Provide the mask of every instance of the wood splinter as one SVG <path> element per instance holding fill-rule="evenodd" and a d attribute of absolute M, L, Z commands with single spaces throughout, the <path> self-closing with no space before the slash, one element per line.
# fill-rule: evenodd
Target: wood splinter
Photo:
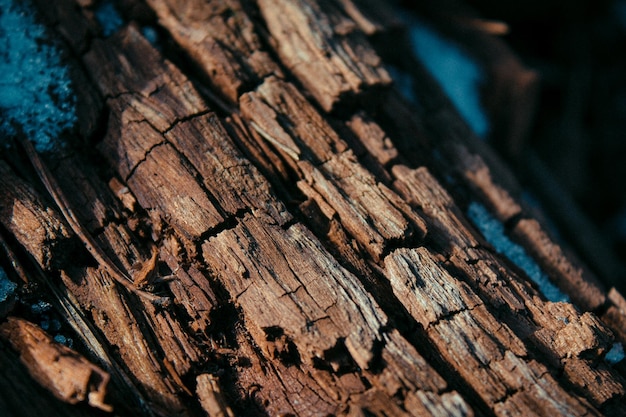
<path fill-rule="evenodd" d="M 75 404 L 85 401 L 91 406 L 107 412 L 114 411 L 111 405 L 105 403 L 105 398 L 110 375 L 73 350 L 57 342 L 39 327 L 25 320 L 10 316 L 5 324 L 0 325 L 0 336 L 8 341 L 15 350 L 19 352 L 21 361 L 26 367 L 30 375 L 56 397 L 65 402 Z"/>
<path fill-rule="evenodd" d="M 108 273 L 112 278 L 132 293 L 135 293 L 156 305 L 167 306 L 171 302 L 170 298 L 156 295 L 145 290 L 153 281 L 156 271 L 158 250 L 154 247 L 151 258 L 140 266 L 133 278 L 124 272 L 114 263 L 80 222 L 71 208 L 66 198 L 54 177 L 38 154 L 30 141 L 25 137 L 19 136 L 19 141 L 26 153 L 38 176 L 53 199 L 64 217 L 72 229 L 81 240 L 85 247 L 94 258 Z"/>

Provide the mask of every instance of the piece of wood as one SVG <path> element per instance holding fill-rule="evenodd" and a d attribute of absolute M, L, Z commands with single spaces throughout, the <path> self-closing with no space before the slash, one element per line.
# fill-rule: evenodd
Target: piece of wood
<path fill-rule="evenodd" d="M 112 407 L 106 403 L 107 386 L 110 378 L 109 374 L 93 364 L 71 349 L 54 341 L 53 338 L 36 325 L 19 318 L 9 317 L 6 323 L 0 324 L 0 336 L 9 342 L 13 348 L 20 353 L 20 359 L 29 371 L 30 375 L 59 399 L 71 404 L 86 402 L 91 406 L 108 412 L 112 412 Z"/>
<path fill-rule="evenodd" d="M 6 162 L 0 160 L 0 220 L 4 228 L 12 234 L 33 258 L 45 269 L 61 266 L 75 247 L 75 242 L 71 241 L 72 232 L 59 213 L 39 196 L 34 188 L 20 178 L 14 173 Z"/>
<path fill-rule="evenodd" d="M 383 254 L 389 244 L 411 238 L 421 239 L 426 233 L 423 221 L 410 210 L 397 196 L 362 167 L 338 135 L 308 103 L 292 85 L 270 78 L 253 93 L 244 94 L 241 99 L 242 113 L 262 134 L 290 158 L 295 159 L 301 177 L 309 186 L 306 190 L 314 190 L 324 202 L 334 209 L 344 225 L 354 238 L 362 244 L 364 249 L 377 259 Z"/>
<path fill-rule="evenodd" d="M 273 61 L 265 50 L 250 18 L 244 10 L 244 2 L 237 0 L 224 0 L 208 3 L 201 1 L 151 0 L 148 3 L 158 15 L 160 23 L 167 29 L 181 46 L 189 52 L 191 57 L 202 69 L 211 84 L 233 103 L 237 101 L 241 93 L 250 89 L 269 74 L 282 75 L 280 67 Z"/>
<path fill-rule="evenodd" d="M 354 100 L 369 90 L 375 91 L 391 84 L 391 79 L 374 50 L 367 47 L 367 41 L 354 22 L 345 15 L 334 1 L 319 2 L 306 0 L 297 1 L 275 0 L 261 0 L 257 2 L 271 36 L 273 44 L 283 63 L 310 92 L 325 111 L 330 111 L 342 101 Z"/>
<path fill-rule="evenodd" d="M 12 349 L 5 340 L 0 340 L 0 413 L 7 417 L 18 417 L 28 415 L 61 415 L 71 417 L 78 417 L 86 415 L 86 410 L 80 406 L 72 405 L 56 398 L 51 391 L 45 388 L 31 377 L 27 369 L 20 361 L 19 354 Z"/>
<path fill-rule="evenodd" d="M 223 394 L 219 385 L 219 380 L 216 376 L 209 374 L 201 374 L 196 379 L 197 384 L 196 391 L 200 399 L 201 405 L 208 415 L 220 417 L 234 417 L 233 411 L 228 406 L 223 396 Z"/>

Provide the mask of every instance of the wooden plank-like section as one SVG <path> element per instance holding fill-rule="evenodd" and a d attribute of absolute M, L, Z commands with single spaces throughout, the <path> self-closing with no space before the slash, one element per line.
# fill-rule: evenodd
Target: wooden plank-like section
<path fill-rule="evenodd" d="M 395 332 L 385 336 L 383 328 L 388 320 L 370 295 L 363 290 L 358 280 L 335 261 L 306 229 L 299 225 L 293 225 L 287 230 L 266 224 L 248 214 L 235 228 L 227 230 L 208 240 L 202 246 L 205 259 L 244 311 L 247 325 L 257 345 L 271 358 L 278 358 L 287 363 L 300 364 L 341 373 L 359 368 L 377 389 L 409 391 L 416 395 L 421 391 L 440 393 L 447 387 L 444 382 L 406 341 Z M 385 364 L 382 374 L 365 372 L 376 362 L 379 350 Z M 447 408 L 440 398 L 430 396 L 434 407 Z M 458 397 L 447 399 L 463 410 L 468 409 Z M 314 378 L 328 378 L 324 372 Z"/>
<path fill-rule="evenodd" d="M 321 369 L 313 379 L 329 382 L 332 373 L 354 368 L 366 371 L 377 356 L 382 354 L 394 370 L 383 373 L 386 382 L 379 381 L 376 374 L 368 373 L 369 384 L 386 391 L 389 383 L 404 395 L 426 391 L 432 408 L 453 408 L 466 415 L 470 411 L 458 394 L 446 390 L 446 384 L 415 350 L 395 332 L 381 338 L 386 319 L 371 296 L 364 291 L 359 281 L 336 262 L 306 228 L 296 224 L 289 226 L 290 217 L 260 175 L 234 148 L 224 129 L 213 115 L 190 108 L 190 114 L 171 117 L 166 113 L 153 111 L 151 88 L 140 90 L 146 85 L 156 86 L 163 77 L 175 78 L 180 85 L 186 85 L 183 77 L 149 51 L 144 52 L 144 66 L 164 66 L 167 76 L 139 68 L 136 73 L 158 78 L 140 81 L 135 73 L 124 76 L 114 66 L 115 61 L 124 64 L 126 55 L 151 46 L 130 29 L 94 47 L 99 52 L 86 54 L 86 63 L 105 78 L 115 78 L 114 87 L 123 94 L 108 100 L 112 112 L 109 132 L 101 149 L 123 177 L 128 177 L 128 185 L 142 207 L 151 211 L 190 240 L 186 248 L 203 234 L 211 235 L 202 245 L 202 253 L 208 267 L 242 309 L 248 328 L 267 360 L 282 359 L 292 366 L 300 362 Z M 205 212 L 225 213 L 221 220 L 189 233 L 181 216 L 187 216 L 190 211 L 151 203 L 167 204 L 189 194 L 184 185 L 188 182 L 211 203 Z M 141 342 L 134 348 L 127 348 L 125 361 L 143 354 L 146 358 L 129 365 L 135 375 L 141 371 L 152 373 L 165 365 L 148 367 L 148 363 L 161 361 L 160 355 L 148 354 L 146 342 Z M 188 97 L 197 102 L 191 90 L 179 91 L 170 86 L 167 94 L 158 88 L 160 98 L 173 104 Z M 132 319 L 128 317 L 118 324 L 120 335 L 110 334 L 112 344 L 121 338 L 142 340 L 123 323 Z M 121 134 L 112 126 L 124 119 L 125 111 L 130 111 L 133 128 Z M 163 407 L 175 410 L 180 406 L 175 396 L 160 400 Z M 122 156 L 127 145 L 139 156 L 131 160 L 115 157 L 111 150 Z M 105 303 L 115 309 L 123 308 L 114 291 Z M 89 272 L 85 277 L 90 288 L 105 288 Z M 160 346 L 170 357 L 177 350 L 161 337 Z M 393 194 L 389 189 L 374 193 L 377 200 L 388 201 Z M 143 376 L 144 383 L 158 392 L 159 382 L 154 378 Z M 360 168 L 361 184 L 376 184 L 366 171 Z M 154 186 L 154 177 L 167 179 L 172 186 Z M 299 392 L 290 387 L 285 393 L 292 403 Z M 167 170 L 172 160 L 185 164 L 174 170 Z M 346 147 L 328 126 L 321 126 L 333 134 L 338 146 Z M 375 397 L 380 401 L 389 402 L 391 393 Z M 409 207 L 396 197 L 396 203 L 410 213 Z M 145 305 L 148 317 L 160 318 Z M 404 217 L 399 217 L 405 230 L 410 226 Z M 181 376 L 188 365 L 181 357 Z M 109 96 L 114 90 L 105 86 L 102 93 Z M 158 156 L 161 148 L 168 150 L 161 160 Z M 196 173 L 182 178 L 180 174 L 192 170 Z M 152 327 L 162 332 L 169 333 L 152 322 Z M 416 367 L 422 370 L 418 379 L 414 374 Z M 238 181 L 242 177 L 251 182 L 243 184 Z M 108 64 L 111 74 L 103 74 Z M 201 176 L 204 181 L 199 185 L 196 179 Z M 104 56 L 108 63 L 97 61 Z M 439 396 L 445 393 L 446 403 Z M 104 304 L 95 309 L 107 309 Z M 140 92 L 133 91 L 136 83 Z"/>
<path fill-rule="evenodd" d="M 20 359 L 32 377 L 51 392 L 59 399 L 70 404 L 86 402 L 91 406 L 108 412 L 112 411 L 112 407 L 106 403 L 107 387 L 110 378 L 109 374 L 90 362 L 75 351 L 54 341 L 52 337 L 37 326 L 25 320 L 9 316 L 8 321 L 0 325 L 0 336 L 10 343 L 13 348 L 20 354 Z"/>
<path fill-rule="evenodd" d="M 595 382 L 581 383 L 571 378 L 573 373 L 566 373 L 567 382 L 581 386 L 591 387 L 589 399 L 599 406 L 624 395 L 623 379 L 615 373 L 610 378 L 611 382 L 607 381 L 605 375 L 612 373 L 603 366 L 580 358 L 593 352 L 597 358 L 609 348 L 612 338 L 610 331 L 591 313 L 580 314 L 568 304 L 554 303 L 542 299 L 542 295 L 513 271 L 505 272 L 499 261 L 481 247 L 480 238 L 476 236 L 465 217 L 449 195 L 424 167 L 413 171 L 401 165 L 395 165 L 392 171 L 397 178 L 395 185 L 406 200 L 421 208 L 429 224 L 429 229 L 437 246 L 443 251 L 451 264 L 465 273 L 470 285 L 490 306 L 492 310 L 502 314 L 501 320 L 511 326 L 521 338 L 549 356 L 560 369 L 566 368 L 576 362 L 581 374 L 596 376 Z M 567 340 L 565 334 L 576 335 L 576 341 L 572 340 L 558 344 L 555 340 Z M 545 311 L 553 311 L 549 314 L 540 313 Z"/>
<path fill-rule="evenodd" d="M 596 415 L 596 411 L 560 387 L 542 365 L 533 360 L 526 360 L 527 353 L 524 345 L 509 328 L 501 323 L 487 311 L 478 298 L 463 285 L 438 266 L 426 249 L 399 250 L 386 257 L 385 263 L 394 292 L 413 316 L 424 328 L 439 350 L 440 354 L 462 375 L 493 410 L 501 414 L 544 415 Z"/>
<path fill-rule="evenodd" d="M 148 3 L 158 15 L 159 23 L 165 27 L 180 46 L 185 49 L 206 75 L 210 83 L 226 97 L 234 103 L 238 100 L 240 94 L 252 88 L 270 74 L 281 75 L 280 67 L 273 61 L 263 47 L 252 22 L 239 0 L 224 0 L 209 2 L 202 1 L 158 0 L 149 0 Z"/>
<path fill-rule="evenodd" d="M 255 92 L 246 94 L 241 98 L 242 113 L 262 136 L 289 158 L 295 159 L 302 178 L 308 186 L 304 191 L 312 190 L 337 213 L 346 229 L 377 260 L 391 243 L 424 236 L 426 231 L 423 221 L 409 209 L 407 205 L 390 190 L 360 165 L 346 144 L 321 116 L 292 85 L 270 77 Z"/>
<path fill-rule="evenodd" d="M 322 249 L 308 231 L 298 226 L 293 226 L 285 231 L 279 228 L 265 226 L 252 216 L 246 216 L 239 227 L 221 233 L 203 244 L 203 252 L 207 263 L 215 269 L 215 273 L 224 277 L 227 288 L 258 328 L 257 343 L 269 351 L 274 349 L 267 340 L 278 337 L 274 333 L 284 334 L 297 345 L 302 360 L 312 364 L 315 359 L 333 363 L 331 350 L 347 348 L 356 364 L 366 370 L 373 358 L 372 353 L 374 345 L 386 320 L 371 298 L 361 290 L 358 281 L 346 271 Z M 338 357 L 334 365 L 339 369 L 344 358 Z M 351 328 L 361 329 L 351 333 Z"/>
<path fill-rule="evenodd" d="M 76 246 L 70 239 L 73 234 L 58 212 L 39 196 L 33 187 L 16 175 L 5 161 L 0 161 L 0 222 L 34 258 L 45 270 L 62 265 Z"/>
<path fill-rule="evenodd" d="M 257 2 L 272 38 L 272 42 L 280 56 L 282 62 L 299 80 L 315 98 L 324 110 L 330 111 L 342 101 L 353 100 L 369 90 L 379 90 L 391 83 L 391 78 L 381 64 L 381 60 L 372 48 L 367 47 L 368 42 L 353 20 L 348 17 L 334 1 L 284 0 L 259 0 Z"/>

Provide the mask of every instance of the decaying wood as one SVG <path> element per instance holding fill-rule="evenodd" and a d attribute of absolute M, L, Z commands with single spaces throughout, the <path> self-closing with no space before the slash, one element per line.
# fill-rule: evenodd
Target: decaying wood
<path fill-rule="evenodd" d="M 85 415 L 85 409 L 80 406 L 71 405 L 58 399 L 48 390 L 30 376 L 26 368 L 21 362 L 18 354 L 2 339 L 0 345 L 0 411 L 3 416 L 42 415 L 61 415 L 71 417 L 77 417 Z"/>
<path fill-rule="evenodd" d="M 203 408 L 209 416 L 228 417 L 234 417 L 234 414 L 226 402 L 219 386 L 219 380 L 216 376 L 209 374 L 202 374 L 197 377 L 197 393 Z"/>
<path fill-rule="evenodd" d="M 72 234 L 70 229 L 64 222 L 59 214 L 45 202 L 35 189 L 15 174 L 6 162 L 0 161 L 0 182 L 2 203 L 0 207 L 1 213 L 0 217 L 3 227 L 15 237 L 20 243 L 36 260 L 45 270 L 63 264 L 75 244 L 70 238 Z"/>
<path fill-rule="evenodd" d="M 306 195 L 309 190 L 332 208 L 350 233 L 377 259 L 386 251 L 386 246 L 392 242 L 400 242 L 413 237 L 417 239 L 423 237 L 426 231 L 422 220 L 410 211 L 406 204 L 357 163 L 353 154 L 337 134 L 305 100 L 292 85 L 270 78 L 254 92 L 244 95 L 241 100 L 242 113 L 262 134 L 263 138 L 272 137 L 272 143 L 280 143 L 278 149 L 285 152 L 289 158 L 296 154 L 296 164 L 302 178 L 308 187 L 302 190 Z M 277 115 L 284 115 L 280 120 Z"/>
<path fill-rule="evenodd" d="M 190 115 L 164 133 L 163 146 L 182 153 L 206 149 L 201 159 L 190 154 L 186 160 L 203 175 L 207 211 L 224 214 L 222 222 L 208 224 L 196 234 L 209 237 L 202 246 L 203 256 L 213 275 L 219 277 L 223 285 L 242 309 L 250 332 L 256 343 L 269 358 L 282 358 L 286 361 L 304 362 L 309 366 L 327 366 L 336 372 L 355 366 L 367 371 L 371 362 L 379 361 L 373 355 L 376 343 L 385 355 L 387 342 L 380 335 L 386 319 L 377 308 L 373 299 L 360 289 L 355 277 L 343 270 L 307 230 L 296 224 L 289 226 L 290 219 L 281 203 L 272 194 L 269 186 L 229 142 L 226 133 L 209 114 Z M 134 48 L 150 47 L 131 30 L 108 43 L 118 42 L 118 55 L 127 54 Z M 133 178 L 143 172 L 141 167 L 148 165 L 152 155 L 159 160 L 160 166 L 168 160 L 157 152 L 160 147 L 151 145 L 147 156 L 130 169 L 129 186 L 133 188 Z M 430 377 L 413 382 L 405 389 L 441 392 L 446 386 L 431 387 Z M 401 362 L 386 378 L 400 379 L 395 384 L 405 385 L 401 380 L 413 381 L 413 377 L 402 374 L 411 369 Z M 167 215 L 171 225 L 183 224 L 187 212 L 178 208 Z M 171 188 L 155 187 L 151 189 L 155 201 L 168 201 Z M 410 352 L 407 345 L 402 351 L 415 363 L 426 364 L 416 352 Z M 243 187 L 236 179 L 249 177 L 255 182 Z M 169 101 L 180 100 L 180 93 L 173 89 Z M 197 187 L 194 174 L 189 181 L 192 187 Z M 389 336 L 389 344 L 398 343 L 395 336 Z M 144 65 L 155 66 L 160 62 L 144 61 Z M 388 354 L 389 360 L 407 360 Z M 151 112 L 143 112 L 152 125 Z M 348 331 L 354 326 L 362 330 L 356 333 Z M 336 270 L 336 281 L 330 281 L 332 272 Z M 117 75 L 117 82 L 121 84 L 125 80 Z M 132 78 L 126 90 L 132 91 Z M 118 149 L 123 143 L 107 147 Z M 104 141 L 121 139 L 112 136 Z M 145 168 L 153 176 L 154 169 Z M 186 183 L 181 180 L 178 190 Z M 297 311 L 304 312 L 299 318 Z M 341 287 L 347 292 L 338 292 Z M 379 383 L 380 390 L 385 384 Z"/>
<path fill-rule="evenodd" d="M 553 239 L 542 222 L 520 199 L 520 187 L 506 165 L 470 132 L 435 84 L 417 63 L 409 70 L 420 92 L 418 109 L 399 98 L 381 58 L 402 26 L 387 5 L 379 14 L 373 1 L 325 1 L 225 0 L 217 2 L 150 0 L 146 2 L 174 42 L 193 63 L 183 72 L 144 38 L 135 24 L 126 25 L 108 39 L 99 35 L 90 5 L 66 1 L 40 9 L 78 59 L 76 82 L 93 111 L 83 110 L 77 136 L 62 150 L 43 156 L 30 154 L 38 172 L 49 168 L 51 204 L 28 164 L 0 162 L 2 232 L 19 253 L 28 253 L 22 269 L 46 274 L 43 281 L 86 346 L 85 356 L 105 370 L 101 371 L 82 358 L 77 369 L 96 372 L 100 380 L 78 379 L 78 392 L 55 391 L 63 400 L 88 400 L 105 411 L 110 402 L 118 415 L 454 415 L 620 415 L 626 413 L 623 370 L 602 360 L 617 339 L 625 341 L 626 303 L 617 290 L 607 291 L 591 271 Z M 471 202 L 481 202 L 507 227 L 506 231 L 570 297 L 573 303 L 550 302 L 513 261 L 496 252 L 468 219 L 465 211 Z M 0 329 L 18 351 L 67 352 L 25 321 L 11 318 Z M 86 244 L 99 249 L 96 254 L 68 258 L 66 250 Z M 49 357 L 32 355 L 26 363 L 34 369 L 53 369 Z M 9 362 L 13 354 L 0 345 L 0 361 Z M 376 49 L 370 45 L 367 35 L 377 35 Z M 167 297 L 169 304 L 153 302 Z"/>
<path fill-rule="evenodd" d="M 272 74 L 281 74 L 280 68 L 263 49 L 261 41 L 250 18 L 244 11 L 241 0 L 221 0 L 216 2 L 165 0 L 150 0 L 149 3 L 159 17 L 159 22 L 170 31 L 179 44 L 188 51 L 190 55 L 206 74 L 211 75 L 207 79 L 225 96 L 235 103 L 240 94 L 253 86 L 266 76 Z"/>
<path fill-rule="evenodd" d="M 138 271 L 137 277 L 130 278 L 130 275 L 122 271 L 108 256 L 101 248 L 93 237 L 76 216 L 63 192 L 61 191 L 57 182 L 35 150 L 34 146 L 27 140 L 22 138 L 22 145 L 43 184 L 75 234 L 80 238 L 84 246 L 88 251 L 101 266 L 106 269 L 110 276 L 130 291 L 138 290 L 139 294 L 155 302 L 164 302 L 163 299 L 143 291 L 141 288 L 147 284 L 147 275 L 153 271 L 145 270 Z"/>
<path fill-rule="evenodd" d="M 362 32 L 357 29 L 355 22 L 347 17 L 334 1 L 322 2 L 311 1 L 261 0 L 258 4 L 273 41 L 275 47 L 283 63 L 304 85 L 326 111 L 332 110 L 341 100 L 352 99 L 370 89 L 376 89 L 391 84 L 391 79 L 374 50 L 367 47 L 367 41 Z"/>
<path fill-rule="evenodd" d="M 56 342 L 38 326 L 21 319 L 9 317 L 6 323 L 0 325 L 0 336 L 9 342 L 15 350 L 20 353 L 20 359 L 34 379 L 60 399 L 71 404 L 86 401 L 92 406 L 105 411 L 112 411 L 112 407 L 104 402 L 110 377 L 107 373 L 87 360 L 76 352 Z"/>

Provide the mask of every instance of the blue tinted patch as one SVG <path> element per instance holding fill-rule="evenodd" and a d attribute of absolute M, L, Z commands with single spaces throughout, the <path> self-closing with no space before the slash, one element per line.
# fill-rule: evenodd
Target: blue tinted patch
<path fill-rule="evenodd" d="M 548 300 L 555 302 L 569 302 L 569 297 L 558 289 L 530 256 L 526 252 L 524 248 L 510 240 L 506 235 L 504 227 L 502 223 L 490 214 L 488 210 L 481 204 L 473 201 L 469 206 L 467 214 L 469 218 L 479 230 L 490 244 L 494 247 L 497 252 L 505 256 L 522 270 L 538 285 L 539 289 Z"/>
<path fill-rule="evenodd" d="M 439 35 L 435 30 L 419 19 L 412 19 L 409 23 L 411 41 L 414 54 L 439 83 L 444 91 L 476 135 L 483 138 L 489 133 L 489 122 L 482 105 L 481 100 L 480 88 L 484 77 L 483 73 L 479 65 L 453 42 Z"/>
<path fill-rule="evenodd" d="M 95 11 L 95 16 L 102 29 L 102 33 L 106 38 L 110 36 L 123 26 L 124 22 L 122 17 L 115 6 L 114 2 L 111 0 L 106 0 L 99 3 Z"/>
<path fill-rule="evenodd" d="M 7 276 L 4 270 L 0 266 L 0 317 L 2 317 L 12 310 L 15 300 L 15 293 L 17 288 L 17 284 L 10 280 Z"/>
<path fill-rule="evenodd" d="M 15 292 L 17 288 L 17 284 L 10 280 L 7 276 L 4 270 L 0 266 L 0 303 L 5 301 L 9 299 Z"/>
<path fill-rule="evenodd" d="M 52 149 L 61 132 L 74 126 L 77 119 L 75 111 L 76 100 L 72 88 L 68 69 L 62 62 L 61 53 L 49 40 L 45 27 L 37 22 L 32 4 L 28 1 L 0 0 L 0 72 L 1 76 L 0 81 L 0 133 L 4 138 L 14 136 L 21 132 L 34 142 L 38 152 Z"/>
<path fill-rule="evenodd" d="M 607 353 L 604 358 L 606 362 L 612 365 L 617 363 L 623 360 L 625 356 L 623 346 L 621 343 L 614 343 L 611 349 Z"/>

